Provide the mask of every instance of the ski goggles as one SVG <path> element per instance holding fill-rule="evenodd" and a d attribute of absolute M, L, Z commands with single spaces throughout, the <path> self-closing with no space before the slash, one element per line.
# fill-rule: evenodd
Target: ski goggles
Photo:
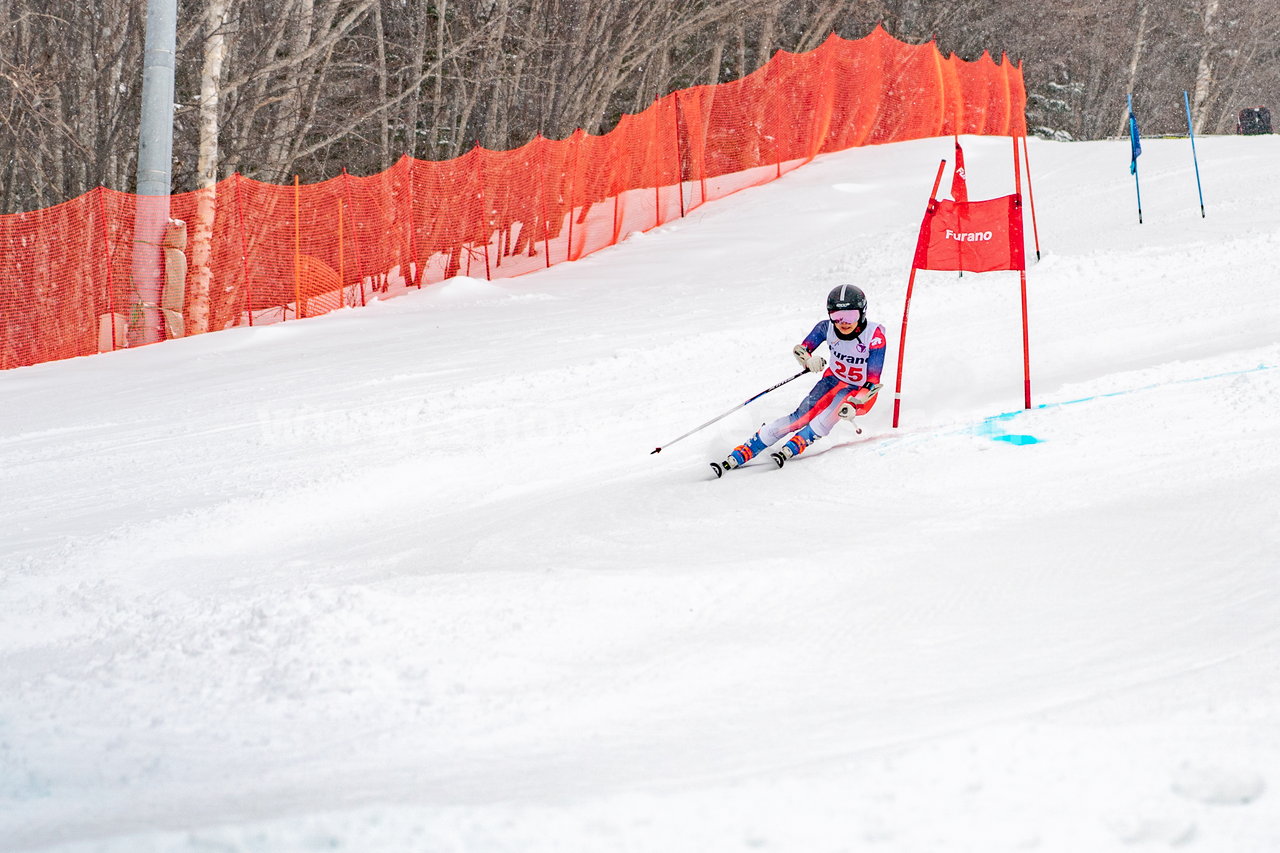
<path fill-rule="evenodd" d="M 837 324 L 845 324 L 856 325 L 860 320 L 862 315 L 860 310 L 856 309 L 849 309 L 830 312 L 831 321 Z"/>

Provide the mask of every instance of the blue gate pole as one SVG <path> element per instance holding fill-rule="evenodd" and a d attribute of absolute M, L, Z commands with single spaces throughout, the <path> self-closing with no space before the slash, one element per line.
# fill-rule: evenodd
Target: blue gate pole
<path fill-rule="evenodd" d="M 1191 108 L 1190 108 L 1188 92 L 1184 89 L 1184 102 L 1187 117 L 1189 137 L 1190 138 L 1198 192 L 1202 218 L 1205 218 L 1205 210 L 1200 175 L 1198 167 L 1198 159 L 1196 153 L 1195 140 L 1192 122 Z"/>

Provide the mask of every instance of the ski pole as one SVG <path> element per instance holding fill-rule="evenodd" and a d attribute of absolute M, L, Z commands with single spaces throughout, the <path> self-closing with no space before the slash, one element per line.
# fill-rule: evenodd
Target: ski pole
<path fill-rule="evenodd" d="M 861 435 L 863 430 L 858 424 L 856 420 L 856 414 L 851 412 L 848 416 L 841 416 L 846 420 L 854 427 L 856 434 Z M 876 394 L 881 387 L 881 383 L 873 383 L 862 386 L 870 392 L 866 399 L 868 400 Z"/>
<path fill-rule="evenodd" d="M 805 369 L 796 374 L 769 387 L 736 406 L 701 425 L 655 449 L 651 455 L 661 452 L 664 448 L 674 444 L 701 430 L 753 402 L 768 393 L 792 381 L 809 372 Z"/>

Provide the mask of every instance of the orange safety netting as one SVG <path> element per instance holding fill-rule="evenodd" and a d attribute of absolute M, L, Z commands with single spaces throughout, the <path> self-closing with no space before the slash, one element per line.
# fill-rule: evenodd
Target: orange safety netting
<path fill-rule="evenodd" d="M 933 44 L 908 46 L 879 29 L 854 42 L 834 36 L 808 54 L 777 53 L 768 64 L 739 81 L 678 90 L 598 137 L 580 131 L 560 142 L 540 137 L 510 152 L 476 148 L 453 161 L 431 162 L 405 157 L 382 174 L 365 177 L 344 175 L 311 185 L 277 186 L 234 176 L 207 190 L 171 196 L 169 217 L 186 223 L 185 236 L 169 228 L 164 245 L 171 285 L 158 303 L 148 303 L 153 318 L 165 315 L 167 337 L 315 315 L 456 275 L 490 278 L 514 276 L 579 257 L 671 220 L 706 202 L 772 180 L 822 153 L 856 146 L 954 134 L 1025 136 L 1025 93 L 1021 69 L 1007 61 L 944 59 Z M 139 197 L 100 188 L 56 207 L 0 217 L 0 369 L 122 348 L 137 331 L 140 298 L 134 284 L 134 229 Z M 207 290 L 207 321 L 200 305 Z"/>

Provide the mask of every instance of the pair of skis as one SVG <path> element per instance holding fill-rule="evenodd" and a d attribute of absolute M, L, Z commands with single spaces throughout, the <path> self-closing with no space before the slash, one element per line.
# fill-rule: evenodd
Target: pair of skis
<path fill-rule="evenodd" d="M 784 452 L 786 448 L 784 445 L 784 450 L 774 452 L 769 455 L 770 459 L 775 463 L 778 468 L 782 468 L 788 459 L 795 458 L 791 454 Z M 709 464 L 718 480 L 729 470 L 734 470 L 727 467 L 723 463 L 711 462 Z M 851 415 L 845 419 L 854 427 L 856 434 L 862 435 L 862 428 L 856 423 L 856 418 Z"/>
<path fill-rule="evenodd" d="M 713 462 L 709 464 L 718 480 L 728 471 L 734 469 L 727 468 L 721 463 Z M 789 457 L 779 451 L 769 455 L 778 468 L 782 468 Z"/>

